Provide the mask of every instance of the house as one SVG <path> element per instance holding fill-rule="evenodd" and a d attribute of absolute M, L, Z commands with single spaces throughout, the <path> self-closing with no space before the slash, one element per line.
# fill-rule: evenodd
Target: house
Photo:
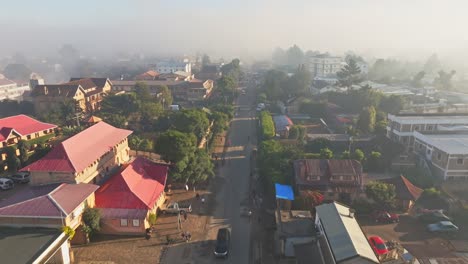
<path fill-rule="evenodd" d="M 289 131 L 293 125 L 293 123 L 289 117 L 285 115 L 276 115 L 272 117 L 275 125 L 275 133 L 281 137 L 282 138 L 288 138 L 289 134 Z"/>
<path fill-rule="evenodd" d="M 187 100 L 192 102 L 195 101 L 201 101 L 207 98 L 208 98 L 211 93 L 214 86 L 214 82 L 211 80 L 202 81 L 197 79 L 194 79 L 187 83 L 186 91 L 182 93 L 182 96 L 186 98 Z"/>
<path fill-rule="evenodd" d="M 458 113 L 436 113 L 432 114 L 400 114 L 394 115 L 388 114 L 387 137 L 393 141 L 400 143 L 405 146 L 406 150 L 409 152 L 414 152 L 414 139 L 413 132 L 416 131 L 420 132 L 423 131 L 433 131 L 440 130 L 441 126 L 445 127 L 458 126 L 464 126 L 468 125 L 468 114 Z"/>
<path fill-rule="evenodd" d="M 162 74 L 167 73 L 173 73 L 179 71 L 188 72 L 186 73 L 191 73 L 191 63 L 187 62 L 161 62 L 157 64 L 156 71 Z"/>
<path fill-rule="evenodd" d="M 28 186 L 4 200 L 0 201 L 0 226 L 19 227 L 61 228 L 63 226 L 68 226 L 75 230 L 81 223 L 81 215 L 86 206 L 94 207 L 94 193 L 99 186 L 92 184 L 69 184 L 63 183 L 61 184 L 53 184 L 38 186 Z"/>
<path fill-rule="evenodd" d="M 312 73 L 313 77 L 327 77 L 336 75 L 337 72 L 341 70 L 342 64 L 342 57 L 331 56 L 328 54 L 319 54 L 317 55 L 313 55 L 308 58 L 309 71 Z"/>
<path fill-rule="evenodd" d="M 156 164 L 142 157 L 138 157 L 125 167 L 119 174 L 115 175 L 104 184 L 99 189 L 96 193 L 96 207 L 100 208 L 102 221 L 102 233 L 117 234 L 140 234 L 145 232 L 145 229 L 149 227 L 148 217 L 150 213 L 156 213 L 157 209 L 165 202 L 165 195 L 164 190 L 167 178 L 168 170 L 168 166 L 164 165 Z"/>
<path fill-rule="evenodd" d="M 62 182 L 71 183 L 96 183 L 108 176 L 123 163 L 129 160 L 128 137 L 133 131 L 116 128 L 104 122 L 99 122 L 68 139 L 58 144 L 45 156 L 41 159 L 23 168 L 22 171 L 29 171 L 31 174 L 31 184 L 35 185 Z"/>
<path fill-rule="evenodd" d="M 69 82 L 60 84 L 39 84 L 35 86 L 31 94 L 33 100 L 36 113 L 40 113 L 47 112 L 61 105 L 65 101 L 72 100 L 76 105 L 76 107 L 87 113 L 91 113 L 100 109 L 102 101 L 105 95 L 111 91 L 112 83 L 106 78 L 71 78 Z"/>
<path fill-rule="evenodd" d="M 303 190 L 313 190 L 318 191 L 324 195 L 325 200 L 340 200 L 349 202 L 357 197 L 362 193 L 363 187 L 363 173 L 361 164 L 355 160 L 337 160 L 315 159 L 302 159 L 294 161 L 295 181 L 296 189 L 300 192 Z"/>
<path fill-rule="evenodd" d="M 46 263 L 60 263 L 67 264 L 72 263 L 70 244 L 67 235 L 56 228 L 0 228 L 0 252 L 2 263 L 15 264 L 20 264 L 29 263 L 33 264 Z"/>
<path fill-rule="evenodd" d="M 462 131 L 440 130 L 438 131 L 431 131 L 421 132 L 417 131 L 413 132 L 414 141 L 413 152 L 419 154 L 429 163 L 434 175 L 435 175 L 444 180 L 468 180 L 468 131 Z M 462 127 L 457 127 L 457 129 L 462 129 Z M 441 127 L 439 124 L 439 130 Z"/>
<path fill-rule="evenodd" d="M 0 101 L 5 100 L 11 100 L 22 101 L 23 99 L 22 97 L 25 92 L 30 91 L 29 84 L 21 81 L 14 81 L 7 79 L 1 79 L 0 77 Z"/>
<path fill-rule="evenodd" d="M 296 245 L 307 243 L 313 241 L 315 238 L 315 232 L 314 217 L 310 211 L 303 211 L 277 210 L 275 214 L 276 220 L 275 240 L 277 252 L 279 255 L 287 257 L 294 257 L 296 253 L 294 249 Z"/>
<path fill-rule="evenodd" d="M 216 80 L 220 78 L 221 77 L 220 66 L 219 64 L 211 64 L 207 65 L 203 65 L 201 71 L 195 74 L 195 78 L 202 80 L 208 80 L 208 79 L 212 80 Z"/>
<path fill-rule="evenodd" d="M 409 210 L 419 198 L 422 195 L 423 191 L 422 189 L 412 184 L 407 178 L 402 175 L 398 176 L 400 177 L 395 177 L 381 180 L 382 182 L 394 185 L 395 186 L 396 198 L 398 205 L 405 210 Z"/>
<path fill-rule="evenodd" d="M 380 263 L 361 228 L 354 216 L 354 210 L 339 203 L 333 202 L 334 203 L 323 204 L 316 207 L 315 225 L 318 233 L 320 234 L 319 239 L 321 250 L 327 264 L 367 264 Z"/>
<path fill-rule="evenodd" d="M 193 79 L 194 77 L 194 75 L 189 72 L 177 71 L 174 72 L 161 74 L 158 79 L 160 80 L 175 81 L 189 81 Z"/>
<path fill-rule="evenodd" d="M 164 80 L 158 79 L 159 80 L 145 81 L 140 81 L 147 85 L 149 89 L 152 94 L 157 94 L 161 86 L 167 86 L 171 91 L 172 92 L 176 87 L 183 86 L 185 82 L 183 81 L 168 80 Z M 113 80 L 112 82 L 113 86 L 112 87 L 112 91 L 116 93 L 121 92 L 129 92 L 133 91 L 137 81 L 121 80 Z"/>
<path fill-rule="evenodd" d="M 49 136 L 53 136 L 55 130 L 57 126 L 52 124 L 41 122 L 28 116 L 24 115 L 17 115 L 0 119 L 0 149 L 5 148 L 10 146 L 14 146 L 21 140 L 30 141 L 35 140 L 41 138 L 46 138 Z M 1 154 L 1 161 L 5 161 L 7 158 L 7 153 L 3 151 Z M 32 144 L 31 148 L 34 149 L 35 144 Z M 19 150 L 18 149 L 16 155 L 20 155 Z M 3 169 L 7 170 L 6 164 Z"/>
<path fill-rule="evenodd" d="M 149 70 L 144 73 L 137 75 L 135 78 L 136 81 L 144 81 L 157 80 L 160 74 L 156 71 L 152 70 Z"/>

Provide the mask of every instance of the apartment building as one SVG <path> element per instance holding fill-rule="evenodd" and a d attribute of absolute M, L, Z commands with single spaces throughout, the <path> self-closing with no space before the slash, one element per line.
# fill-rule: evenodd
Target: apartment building
<path fill-rule="evenodd" d="M 22 96 L 26 91 L 30 91 L 29 85 L 28 83 L 16 82 L 12 81 L 8 79 L 0 79 L 0 101 L 3 100 L 14 100 L 19 101 L 23 100 Z"/>
<path fill-rule="evenodd" d="M 159 62 L 156 67 L 156 71 L 160 73 L 161 74 L 168 73 L 172 73 L 177 71 L 188 72 L 186 73 L 191 73 L 191 63 L 187 62 Z"/>
<path fill-rule="evenodd" d="M 468 180 L 468 131 L 445 131 L 417 132 L 414 132 L 414 152 L 423 155 L 431 164 L 433 173 L 437 176 L 445 180 Z"/>
<path fill-rule="evenodd" d="M 313 77 L 323 77 L 334 76 L 341 69 L 342 65 L 342 57 L 331 56 L 327 54 L 318 54 L 320 55 L 315 55 L 308 58 L 309 68 L 310 72 L 312 73 Z"/>
<path fill-rule="evenodd" d="M 438 114 L 400 114 L 396 115 L 388 114 L 387 137 L 393 141 L 400 143 L 405 146 L 407 151 L 412 152 L 414 149 L 414 139 L 413 132 L 428 131 L 428 132 L 433 131 L 445 130 L 459 126 L 468 126 L 468 114 L 454 113 L 444 113 Z"/>

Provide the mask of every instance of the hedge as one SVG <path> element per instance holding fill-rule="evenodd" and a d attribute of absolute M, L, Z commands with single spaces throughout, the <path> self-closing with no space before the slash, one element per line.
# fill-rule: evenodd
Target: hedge
<path fill-rule="evenodd" d="M 262 138 L 265 140 L 273 138 L 275 135 L 275 130 L 274 123 L 272 117 L 270 113 L 266 111 L 262 111 L 260 115 L 261 128 Z"/>

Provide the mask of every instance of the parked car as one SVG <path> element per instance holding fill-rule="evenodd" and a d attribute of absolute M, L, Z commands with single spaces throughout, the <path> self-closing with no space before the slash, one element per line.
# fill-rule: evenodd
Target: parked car
<path fill-rule="evenodd" d="M 12 189 L 14 187 L 14 183 L 11 179 L 5 178 L 0 178 L 0 189 L 5 190 Z"/>
<path fill-rule="evenodd" d="M 168 204 L 165 208 L 164 208 L 161 210 L 163 214 L 169 213 L 176 214 L 180 212 L 181 213 L 188 213 L 192 212 L 192 208 L 191 205 L 182 205 L 176 202 Z"/>
<path fill-rule="evenodd" d="M 446 215 L 444 214 L 442 210 L 438 210 L 440 211 L 436 211 L 427 213 L 420 214 L 418 217 L 419 220 L 423 222 L 429 223 L 433 223 L 443 221 L 451 221 L 452 219 Z"/>
<path fill-rule="evenodd" d="M 390 213 L 386 211 L 378 211 L 373 214 L 373 217 L 376 223 L 395 223 L 399 222 L 399 216 L 398 214 Z"/>
<path fill-rule="evenodd" d="M 8 177 L 8 178 L 12 180 L 16 183 L 26 183 L 30 182 L 30 173 L 28 172 L 17 172 L 17 173 Z"/>
<path fill-rule="evenodd" d="M 440 222 L 432 224 L 430 224 L 427 226 L 427 230 L 430 232 L 439 233 L 453 233 L 458 231 L 459 229 L 459 228 L 449 221 L 440 221 Z"/>
<path fill-rule="evenodd" d="M 377 255 L 382 255 L 388 253 L 389 251 L 387 246 L 382 238 L 378 236 L 372 236 L 368 238 L 370 244 L 374 251 Z"/>
<path fill-rule="evenodd" d="M 227 258 L 229 253 L 230 243 L 230 233 L 229 229 L 225 228 L 220 228 L 218 231 L 216 243 L 214 253 L 215 257 L 220 257 Z"/>

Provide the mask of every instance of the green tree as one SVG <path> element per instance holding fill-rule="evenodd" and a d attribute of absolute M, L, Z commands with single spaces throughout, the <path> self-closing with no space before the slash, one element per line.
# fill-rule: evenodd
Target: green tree
<path fill-rule="evenodd" d="M 8 167 L 8 171 L 12 172 L 16 172 L 18 169 L 20 165 L 20 161 L 17 156 L 16 154 L 17 148 L 14 146 L 10 146 L 5 149 L 5 151 L 7 156 L 6 158 L 6 162 Z"/>
<path fill-rule="evenodd" d="M 195 152 L 196 148 L 197 141 L 195 135 L 181 132 L 176 130 L 169 130 L 161 134 L 160 134 L 156 141 L 155 146 L 155 151 L 161 155 L 162 159 L 168 162 L 177 163 L 187 158 L 187 156 Z"/>
<path fill-rule="evenodd" d="M 140 109 L 140 120 L 141 124 L 146 126 L 147 128 L 151 126 L 152 122 L 159 117 L 162 113 L 163 112 L 162 105 L 158 103 L 148 101 L 142 103 Z"/>
<path fill-rule="evenodd" d="M 290 130 L 289 133 L 289 139 L 295 139 L 299 141 L 303 141 L 305 137 L 306 130 L 304 126 L 298 125 L 293 125 Z"/>
<path fill-rule="evenodd" d="M 387 113 L 393 114 L 397 114 L 403 109 L 405 105 L 405 101 L 403 97 L 398 95 L 391 95 L 389 96 L 383 96 L 380 101 L 379 105 L 379 109 Z"/>
<path fill-rule="evenodd" d="M 331 147 L 331 143 L 328 139 L 324 138 L 317 138 L 307 143 L 306 148 L 307 151 L 316 153 L 325 148 L 329 148 Z"/>
<path fill-rule="evenodd" d="M 356 149 L 352 155 L 351 154 L 351 158 L 356 160 L 360 162 L 362 162 L 364 160 L 365 156 L 363 151 L 359 149 Z"/>
<path fill-rule="evenodd" d="M 293 96 L 298 96 L 305 95 L 308 91 L 312 82 L 312 77 L 310 71 L 306 68 L 304 64 L 301 64 L 296 72 L 288 81 L 288 95 Z"/>
<path fill-rule="evenodd" d="M 199 141 L 205 135 L 210 124 L 209 120 L 207 116 L 206 112 L 199 109 L 191 109 L 189 110 L 183 110 L 176 113 L 173 125 L 176 130 L 186 133 L 194 133 Z"/>
<path fill-rule="evenodd" d="M 285 72 L 277 70 L 269 70 L 265 75 L 264 82 L 262 85 L 262 91 L 267 95 L 268 99 L 273 101 L 282 99 L 286 98 L 286 87 L 288 86 L 288 82 L 289 78 Z"/>
<path fill-rule="evenodd" d="M 424 77 L 426 73 L 425 71 L 421 71 L 419 72 L 413 77 L 412 81 L 412 85 L 415 87 L 419 88 L 423 87 L 422 80 Z"/>
<path fill-rule="evenodd" d="M 164 106 L 162 107 L 166 108 L 173 103 L 173 99 L 172 94 L 169 88 L 165 85 L 162 85 L 158 87 L 158 94 L 159 102 Z"/>
<path fill-rule="evenodd" d="M 341 155 L 341 159 L 350 159 L 351 157 L 351 155 L 349 151 L 345 150 L 346 151 L 343 151 Z"/>
<path fill-rule="evenodd" d="M 86 225 L 90 230 L 92 235 L 93 234 L 97 232 L 100 231 L 100 222 L 101 216 L 100 211 L 98 208 L 94 208 L 86 207 L 84 211 L 83 210 L 82 220 L 85 226 Z"/>
<path fill-rule="evenodd" d="M 213 124 L 212 131 L 213 135 L 216 135 L 221 133 L 225 131 L 228 127 L 228 122 L 229 120 L 228 115 L 224 114 L 226 113 L 214 111 L 211 117 L 214 123 Z"/>
<path fill-rule="evenodd" d="M 326 113 L 326 104 L 322 102 L 306 101 L 300 104 L 299 108 L 301 113 L 304 113 L 316 118 L 321 118 L 325 117 Z"/>
<path fill-rule="evenodd" d="M 372 151 L 368 157 L 367 162 L 369 171 L 382 171 L 384 167 L 382 163 L 382 157 L 381 153 L 376 151 Z"/>
<path fill-rule="evenodd" d="M 148 86 L 145 82 L 136 82 L 135 87 L 134 85 L 134 90 L 138 100 L 143 101 L 151 101 L 153 97 Z"/>
<path fill-rule="evenodd" d="M 185 180 L 193 184 L 203 182 L 210 178 L 214 176 L 214 166 L 211 160 L 210 156 L 205 150 L 201 149 L 197 149 L 193 155 L 191 155 L 187 168 L 183 171 L 183 175 L 187 178 Z"/>
<path fill-rule="evenodd" d="M 295 67 L 303 63 L 304 63 L 304 52 L 296 45 L 291 46 L 286 52 L 286 61 L 287 65 Z"/>
<path fill-rule="evenodd" d="M 337 75 L 339 82 L 340 87 L 345 87 L 349 88 L 353 85 L 360 83 L 362 81 L 361 72 L 361 71 L 358 65 L 354 59 L 350 59 L 342 69 L 338 72 L 337 71 Z"/>
<path fill-rule="evenodd" d="M 438 72 L 438 76 L 434 79 L 434 86 L 439 89 L 442 90 L 452 90 L 453 87 L 452 82 L 452 78 L 456 73 L 457 72 L 453 70 L 449 73 L 446 73 L 446 72 L 442 70 Z"/>
<path fill-rule="evenodd" d="M 101 106 L 101 113 L 106 114 L 115 114 L 124 116 L 128 116 L 133 113 L 137 112 L 139 108 L 138 100 L 136 94 L 130 93 L 126 93 L 121 95 L 109 95 L 103 98 Z"/>
<path fill-rule="evenodd" d="M 395 186 L 391 184 L 388 184 L 380 182 L 371 182 L 365 186 L 365 192 L 368 198 L 372 199 L 374 201 L 382 208 L 391 208 L 394 206 L 395 196 L 396 198 Z"/>
<path fill-rule="evenodd" d="M 326 148 L 320 150 L 320 158 L 323 159 L 332 159 L 333 157 L 333 153 L 330 149 Z"/>
<path fill-rule="evenodd" d="M 378 122 L 377 122 L 375 126 L 375 130 L 374 131 L 377 136 L 386 136 L 387 131 L 386 129 L 388 122 L 386 120 L 382 120 Z"/>
<path fill-rule="evenodd" d="M 376 113 L 375 108 L 372 106 L 364 109 L 361 112 L 358 119 L 357 124 L 358 129 L 366 133 L 370 133 L 374 131 L 376 119 Z"/>
<path fill-rule="evenodd" d="M 266 111 L 262 111 L 260 115 L 260 119 L 262 138 L 265 139 L 270 139 L 274 137 L 275 135 L 275 130 L 274 123 L 272 117 L 270 113 Z"/>
<path fill-rule="evenodd" d="M 203 67 L 211 63 L 210 57 L 206 54 L 203 54 L 202 59 L 202 67 Z"/>
<path fill-rule="evenodd" d="M 19 159 L 22 166 L 25 166 L 26 163 L 28 158 L 28 152 L 30 148 L 30 146 L 28 142 L 24 140 L 20 140 L 17 145 L 17 147 L 20 153 Z"/>
<path fill-rule="evenodd" d="M 441 64 L 438 58 L 437 54 L 432 54 L 428 59 L 425 64 L 424 67 L 424 71 L 430 74 L 434 73 L 441 69 Z"/>
<path fill-rule="evenodd" d="M 128 122 L 126 117 L 122 115 L 118 114 L 117 114 L 106 113 L 102 116 L 104 121 L 115 127 L 122 128 L 126 128 L 127 122 Z"/>

